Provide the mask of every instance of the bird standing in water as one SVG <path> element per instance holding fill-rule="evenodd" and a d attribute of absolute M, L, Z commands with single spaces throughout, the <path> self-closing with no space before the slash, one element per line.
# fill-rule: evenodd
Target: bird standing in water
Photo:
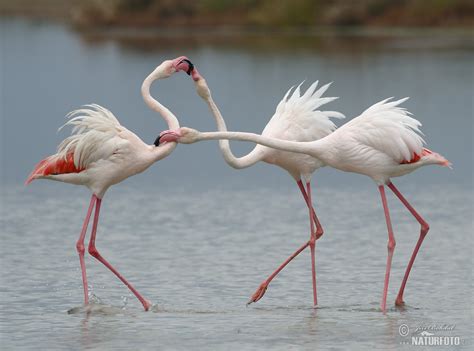
<path fill-rule="evenodd" d="M 312 174 L 325 164 L 319 160 L 309 155 L 278 150 L 258 145 L 247 155 L 240 157 L 235 157 L 227 140 L 220 140 L 219 145 L 225 160 L 230 166 L 236 169 L 241 169 L 249 167 L 261 161 L 278 166 L 287 171 L 297 184 L 309 210 L 310 230 L 310 238 L 287 259 L 265 280 L 261 284 L 249 300 L 248 304 L 256 302 L 263 297 L 270 283 L 287 264 L 308 247 L 310 248 L 313 292 L 313 305 L 317 306 L 317 295 L 315 257 L 315 243 L 323 234 L 323 228 L 317 216 L 312 203 L 311 182 Z M 312 141 L 325 137 L 337 128 L 330 118 L 345 118 L 341 113 L 333 111 L 320 111 L 318 108 L 338 98 L 336 97 L 322 97 L 331 84 L 326 84 L 317 90 L 318 82 L 316 80 L 302 95 L 300 91 L 301 84 L 294 89 L 290 88 L 277 106 L 274 114 L 264 129 L 262 135 L 267 137 L 295 141 Z M 226 123 L 212 97 L 206 82 L 195 66 L 191 64 L 191 74 L 199 94 L 207 103 L 215 119 L 218 131 L 227 131 Z M 183 58 L 186 62 L 190 63 L 189 59 Z"/>
<path fill-rule="evenodd" d="M 306 154 L 318 159 L 325 164 L 339 170 L 367 175 L 377 184 L 380 193 L 388 231 L 388 252 L 385 277 L 380 309 L 385 312 L 388 287 L 393 253 L 396 244 L 385 193 L 385 186 L 392 190 L 399 199 L 419 223 L 421 228 L 419 237 L 405 272 L 403 280 L 396 299 L 396 305 L 404 305 L 403 295 L 410 272 L 421 245 L 429 229 L 429 225 L 405 198 L 392 182 L 391 178 L 405 175 L 423 166 L 432 165 L 451 166 L 450 162 L 441 155 L 423 147 L 424 141 L 420 135 L 420 122 L 412 117 L 410 113 L 400 106 L 407 98 L 394 101 L 388 99 L 378 102 L 366 110 L 359 116 L 353 119 L 322 139 L 308 142 L 299 142 L 270 138 L 257 134 L 238 132 L 210 132 L 202 133 L 196 130 L 184 127 L 177 130 L 165 131 L 160 134 L 162 141 L 176 141 L 180 143 L 192 143 L 204 140 L 217 140 L 221 139 L 249 141 L 280 150 Z M 207 86 L 198 86 L 198 93 L 207 94 Z"/>
<path fill-rule="evenodd" d="M 89 303 L 87 278 L 84 257 L 85 250 L 84 241 L 92 211 L 95 206 L 95 211 L 88 251 L 94 257 L 102 263 L 116 275 L 134 294 L 142 304 L 145 310 L 149 309 L 151 305 L 99 252 L 95 245 L 100 208 L 103 196 L 109 187 L 145 170 L 154 163 L 168 156 L 177 147 L 175 142 L 159 144 L 158 138 L 153 145 L 147 145 L 136 135 L 120 124 L 116 117 L 108 110 L 98 105 L 94 104 L 74 111 L 67 116 L 71 119 L 65 124 L 73 126 L 72 135 L 67 138 L 59 145 L 57 153 L 42 160 L 34 169 L 25 183 L 30 184 L 34 179 L 49 179 L 88 187 L 92 193 L 90 203 L 76 247 L 79 255 L 83 284 L 85 305 Z M 144 81 L 142 85 L 142 95 L 149 107 L 161 114 L 170 128 L 179 128 L 179 122 L 172 112 L 155 100 L 150 94 L 150 87 L 154 80 L 166 78 L 181 70 L 188 71 L 190 67 L 180 58 L 173 60 L 166 60 L 153 71 Z"/>

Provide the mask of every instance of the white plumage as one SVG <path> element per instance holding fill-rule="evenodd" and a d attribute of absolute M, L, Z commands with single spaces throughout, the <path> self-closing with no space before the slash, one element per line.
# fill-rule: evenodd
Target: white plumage
<path fill-rule="evenodd" d="M 138 136 L 121 125 L 117 119 L 109 110 L 96 104 L 91 104 L 67 114 L 70 119 L 64 126 L 73 126 L 72 135 L 66 138 L 59 146 L 56 154 L 42 161 L 32 173 L 27 183 L 34 179 L 43 178 L 87 186 L 98 198 L 102 198 L 109 187 L 120 182 L 129 177 L 145 170 L 164 155 L 169 153 L 176 147 L 172 144 L 158 147 L 144 143 Z"/>
<path fill-rule="evenodd" d="M 42 160 L 35 168 L 28 178 L 26 184 L 36 179 L 45 178 L 88 187 L 92 193 L 90 205 L 76 247 L 79 254 L 83 283 L 85 304 L 88 305 L 88 287 L 84 256 L 85 251 L 84 241 L 92 211 L 95 206 L 95 212 L 88 252 L 108 268 L 132 291 L 142 304 L 145 310 L 149 309 L 151 305 L 113 266 L 104 259 L 95 246 L 96 234 L 102 198 L 109 187 L 135 174 L 142 172 L 154 163 L 170 154 L 176 148 L 176 143 L 171 143 L 147 145 L 136 135 L 121 125 L 115 116 L 108 110 L 96 104 L 92 104 L 71 112 L 66 116 L 70 119 L 60 129 L 66 126 L 72 126 L 72 135 L 68 137 L 58 146 L 57 153 Z M 168 77 L 180 70 L 188 71 L 190 66 L 187 62 L 183 62 L 183 57 L 172 60 L 166 60 L 151 73 L 144 81 L 142 85 L 142 94 L 145 101 L 150 108 L 161 114 L 170 128 L 179 128 L 179 122 L 173 114 L 150 95 L 150 87 L 153 81 Z"/>
<path fill-rule="evenodd" d="M 359 143 L 373 148 L 393 158 L 396 162 L 409 161 L 412 159 L 414 154 L 421 154 L 422 148 L 425 143 L 422 137 L 420 136 L 421 132 L 419 128 L 422 124 L 417 120 L 412 118 L 406 109 L 398 106 L 409 99 L 408 97 L 395 101 L 390 101 L 391 98 L 383 100 L 373 105 L 366 110 L 358 117 L 343 126 L 344 130 L 341 133 L 347 132 L 349 136 Z"/>
<path fill-rule="evenodd" d="M 327 84 L 321 87 L 316 91 L 318 80 L 309 87 L 302 96 L 300 88 L 303 83 L 296 87 L 291 95 L 290 94 L 294 87 L 290 88 L 278 105 L 274 114 L 267 125 L 262 132 L 262 136 L 293 141 L 312 141 L 320 139 L 328 135 L 334 131 L 337 127 L 330 118 L 344 118 L 344 115 L 335 111 L 321 111 L 317 109 L 323 105 L 337 99 L 337 97 L 321 97 L 331 84 Z M 288 171 L 297 182 L 302 178 L 305 183 L 310 181 L 312 173 L 324 165 L 317 159 L 309 155 L 297 154 L 291 152 L 287 152 L 257 145 L 254 152 L 259 155 L 262 161 L 277 165 Z"/>
<path fill-rule="evenodd" d="M 302 95 L 300 87 L 303 83 L 289 89 L 277 106 L 274 114 L 262 132 L 262 136 L 267 137 L 300 142 L 317 140 L 331 134 L 337 127 L 330 118 L 345 118 L 341 113 L 333 111 L 319 111 L 320 107 L 338 98 L 335 97 L 322 97 L 331 83 L 325 85 L 316 90 L 319 82 L 315 81 Z M 315 258 L 315 242 L 323 233 L 323 229 L 316 215 L 311 199 L 311 177 L 313 172 L 324 165 L 320 160 L 310 155 L 293 153 L 283 150 L 278 150 L 261 145 L 257 145 L 249 154 L 239 158 L 233 156 L 228 140 L 220 140 L 219 145 L 224 158 L 229 165 L 238 169 L 248 167 L 260 161 L 276 165 L 286 170 L 296 181 L 309 210 L 310 224 L 310 239 L 288 259 L 266 280 L 260 286 L 250 299 L 249 303 L 255 302 L 262 298 L 271 280 L 297 255 L 308 246 L 311 248 L 313 292 L 313 303 L 317 305 Z M 194 69 L 193 76 L 198 94 L 207 102 L 215 118 L 218 130 L 223 131 L 227 130 L 225 122 L 218 108 L 212 99 L 210 91 L 204 78 Z"/>
<path fill-rule="evenodd" d="M 372 178 L 377 184 L 380 192 L 388 230 L 388 253 L 383 293 L 381 303 L 381 309 L 385 312 L 392 257 L 396 245 L 392 227 L 385 192 L 385 184 L 395 194 L 419 223 L 421 227 L 419 238 L 407 267 L 396 301 L 396 305 L 404 304 L 403 295 L 407 280 L 419 249 L 429 229 L 429 225 L 414 209 L 392 182 L 391 178 L 409 173 L 422 166 L 431 164 L 451 167 L 450 162 L 442 156 L 430 150 L 423 147 L 424 142 L 419 129 L 421 123 L 412 117 L 410 113 L 400 106 L 407 98 L 397 100 L 386 99 L 375 104 L 366 110 L 360 115 L 325 137 L 316 141 L 304 142 L 298 142 L 272 138 L 266 136 L 249 133 L 231 132 L 217 132 L 201 133 L 195 130 L 187 128 L 182 128 L 178 131 L 164 132 L 168 136 L 167 140 L 183 143 L 192 143 L 202 140 L 226 139 L 257 142 L 262 145 L 284 151 L 301 153 L 319 159 L 323 163 L 339 170 L 363 174 Z"/>
<path fill-rule="evenodd" d="M 374 104 L 360 115 L 342 126 L 333 133 L 318 141 L 304 146 L 307 152 L 332 167 L 345 171 L 364 174 L 370 177 L 378 184 L 389 184 L 390 178 L 407 174 L 420 167 L 427 164 L 436 164 L 449 165 L 447 161 L 441 156 L 423 147 L 424 143 L 420 129 L 421 123 L 417 120 L 404 108 L 398 106 L 409 98 L 393 101 L 386 99 Z"/>
<path fill-rule="evenodd" d="M 125 130 L 111 111 L 97 104 L 90 105 L 85 105 L 84 108 L 75 110 L 71 112 L 65 117 L 70 119 L 64 125 L 59 128 L 59 131 L 66 126 L 73 126 L 70 137 L 66 138 L 58 147 L 57 156 L 66 159 L 67 154 L 74 154 L 74 164 L 76 168 L 88 168 L 90 164 L 101 159 L 106 159 L 111 156 L 122 140 L 127 141 L 119 137 L 119 133 Z"/>
<path fill-rule="evenodd" d="M 304 130 L 309 129 L 308 134 L 312 134 L 312 139 L 319 139 L 329 134 L 334 131 L 337 127 L 330 118 L 344 118 L 344 115 L 339 112 L 333 111 L 322 111 L 316 110 L 321 106 L 337 99 L 337 97 L 328 97 L 322 98 L 322 96 L 327 90 L 331 86 L 331 82 L 321 87 L 316 91 L 319 81 L 315 81 L 306 91 L 302 96 L 301 93 L 301 86 L 303 82 L 299 84 L 290 96 L 290 94 L 294 87 L 290 88 L 277 106 L 274 116 L 271 119 L 267 126 L 269 133 L 277 133 L 278 130 L 288 132 L 288 129 L 283 130 L 282 124 L 289 123 L 288 126 L 292 134 L 297 134 Z M 299 138 L 299 135 L 294 136 Z"/>

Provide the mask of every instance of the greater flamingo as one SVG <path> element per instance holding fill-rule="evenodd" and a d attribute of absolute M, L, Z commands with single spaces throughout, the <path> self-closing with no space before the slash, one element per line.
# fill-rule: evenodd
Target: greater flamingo
<path fill-rule="evenodd" d="M 219 145 L 225 160 L 231 167 L 238 169 L 247 168 L 261 161 L 281 167 L 289 173 L 296 182 L 302 194 L 309 211 L 310 227 L 310 239 L 299 248 L 286 260 L 265 280 L 261 284 L 249 300 L 248 304 L 259 301 L 263 297 L 269 284 L 284 267 L 301 252 L 309 246 L 311 254 L 313 301 L 315 307 L 317 303 L 316 273 L 315 264 L 315 243 L 318 238 L 323 235 L 323 229 L 313 207 L 311 196 L 311 176 L 318 168 L 323 167 L 324 163 L 310 155 L 293 153 L 258 145 L 248 154 L 238 158 L 232 153 L 228 140 L 220 140 Z M 302 83 L 290 94 L 294 87 L 289 89 L 277 106 L 274 114 L 264 129 L 262 135 L 267 137 L 295 141 L 310 141 L 317 140 L 326 136 L 337 128 L 330 118 L 345 118 L 341 113 L 333 111 L 322 111 L 316 110 L 321 106 L 338 98 L 336 97 L 322 97 L 331 84 L 327 84 L 316 90 L 319 81 L 315 81 L 302 96 L 300 90 Z M 227 131 L 226 124 L 219 110 L 212 97 L 206 81 L 191 63 L 191 74 L 196 86 L 197 92 L 207 103 L 214 117 L 219 131 Z M 190 63 L 187 57 L 185 60 Z"/>
<path fill-rule="evenodd" d="M 168 156 L 175 148 L 177 144 L 172 142 L 159 145 L 159 137 L 153 145 L 147 145 L 136 135 L 121 125 L 115 116 L 108 110 L 98 105 L 94 104 L 71 112 L 68 116 L 70 120 L 62 127 L 69 125 L 73 126 L 72 135 L 67 138 L 59 145 L 57 153 L 42 160 L 34 169 L 26 181 L 26 185 L 37 179 L 49 179 L 88 187 L 92 193 L 90 203 L 76 247 L 79 255 L 83 284 L 85 305 L 89 303 L 87 278 L 84 257 L 85 250 L 84 241 L 92 211 L 95 205 L 95 212 L 88 252 L 114 273 L 134 294 L 142 304 L 145 310 L 149 309 L 151 305 L 112 265 L 102 257 L 95 245 L 97 227 L 102 198 L 109 187 L 145 170 L 154 163 Z M 188 71 L 190 66 L 180 58 L 173 60 L 166 60 L 153 71 L 144 81 L 141 89 L 143 97 L 148 106 L 161 114 L 170 128 L 179 128 L 179 123 L 173 113 L 153 98 L 150 94 L 150 87 L 154 80 L 170 77 L 173 73 L 181 70 Z"/>
<path fill-rule="evenodd" d="M 423 147 L 424 141 L 419 134 L 421 123 L 412 117 L 410 113 L 400 106 L 407 98 L 393 101 L 389 98 L 375 104 L 366 110 L 359 116 L 353 119 L 324 138 L 316 141 L 306 142 L 299 142 L 274 139 L 252 133 L 232 132 L 212 132 L 202 133 L 192 129 L 183 127 L 178 130 L 161 132 L 161 141 L 177 141 L 181 143 L 192 143 L 203 140 L 227 139 L 232 140 L 249 141 L 281 150 L 307 154 L 319 159 L 325 164 L 343 171 L 366 175 L 373 179 L 377 185 L 381 196 L 388 232 L 388 252 L 385 277 L 381 305 L 382 312 L 386 312 L 386 303 L 392 257 L 395 246 L 395 240 L 392 228 L 385 192 L 384 185 L 388 186 L 420 224 L 421 228 L 419 237 L 405 272 L 403 280 L 396 299 L 396 305 L 404 305 L 403 294 L 412 267 L 421 245 L 429 229 L 429 225 L 410 204 L 392 182 L 391 178 L 401 176 L 412 172 L 422 166 L 433 164 L 450 167 L 451 163 L 442 156 L 428 149 Z"/>

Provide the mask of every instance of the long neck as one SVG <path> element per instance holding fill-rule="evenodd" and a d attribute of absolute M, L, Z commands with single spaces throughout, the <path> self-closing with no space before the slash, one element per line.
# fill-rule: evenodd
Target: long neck
<path fill-rule="evenodd" d="M 262 156 L 258 152 L 257 148 L 255 148 L 248 154 L 239 158 L 235 157 L 230 148 L 229 140 L 219 140 L 219 146 L 225 160 L 231 167 L 239 169 L 248 167 L 256 163 L 261 160 Z M 206 103 L 207 102 L 216 122 L 218 131 L 226 132 L 227 128 L 224 120 L 210 93 L 205 99 Z"/>
<path fill-rule="evenodd" d="M 159 66 L 158 68 L 147 77 L 142 84 L 141 90 L 142 96 L 145 102 L 149 108 L 157 112 L 161 115 L 168 125 L 168 129 L 174 130 L 180 128 L 179 122 L 175 115 L 167 108 L 151 96 L 150 89 L 151 86 L 154 81 L 165 78 L 165 76 Z M 159 147 L 153 147 L 152 151 L 153 155 L 153 161 L 155 162 L 169 155 L 176 147 L 178 143 L 172 142 L 163 145 Z"/>
<path fill-rule="evenodd" d="M 168 128 L 172 130 L 180 128 L 178 120 L 174 114 L 167 108 L 151 96 L 150 89 L 151 86 L 154 81 L 165 78 L 164 74 L 158 69 L 159 67 L 147 77 L 142 84 L 141 91 L 143 98 L 145 102 L 149 107 L 151 109 L 159 113 L 164 119 L 168 125 Z"/>
<path fill-rule="evenodd" d="M 195 141 L 214 140 L 222 139 L 244 141 L 252 142 L 279 150 L 300 153 L 307 154 L 320 159 L 324 161 L 326 152 L 323 145 L 324 141 L 320 140 L 308 142 L 299 142 L 276 139 L 265 137 L 258 134 L 242 132 L 203 132 L 198 134 Z"/>

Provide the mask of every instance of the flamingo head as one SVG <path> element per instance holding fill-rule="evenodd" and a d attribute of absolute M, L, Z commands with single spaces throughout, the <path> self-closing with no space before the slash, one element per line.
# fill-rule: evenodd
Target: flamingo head
<path fill-rule="evenodd" d="M 197 70 L 191 61 L 185 56 L 182 56 L 172 60 L 172 65 L 176 72 L 183 71 L 190 75 L 194 81 L 198 81 L 198 80 L 202 79 L 202 77 Z"/>
<path fill-rule="evenodd" d="M 191 76 L 194 81 L 196 86 L 196 90 L 199 96 L 201 96 L 204 100 L 208 100 L 210 97 L 210 91 L 205 80 L 198 71 L 189 59 L 185 55 L 177 58 L 172 61 L 173 68 L 178 72 L 180 71 L 184 71 Z"/>
<path fill-rule="evenodd" d="M 177 72 L 182 71 L 186 72 L 189 76 L 194 68 L 194 66 L 190 60 L 185 56 L 181 56 L 171 61 L 172 65 Z"/>
<path fill-rule="evenodd" d="M 155 142 L 155 146 L 157 146 L 161 143 L 170 142 L 176 142 L 184 144 L 190 144 L 196 142 L 199 132 L 193 128 L 182 127 L 176 130 L 168 130 L 161 132 L 159 136 Z"/>

